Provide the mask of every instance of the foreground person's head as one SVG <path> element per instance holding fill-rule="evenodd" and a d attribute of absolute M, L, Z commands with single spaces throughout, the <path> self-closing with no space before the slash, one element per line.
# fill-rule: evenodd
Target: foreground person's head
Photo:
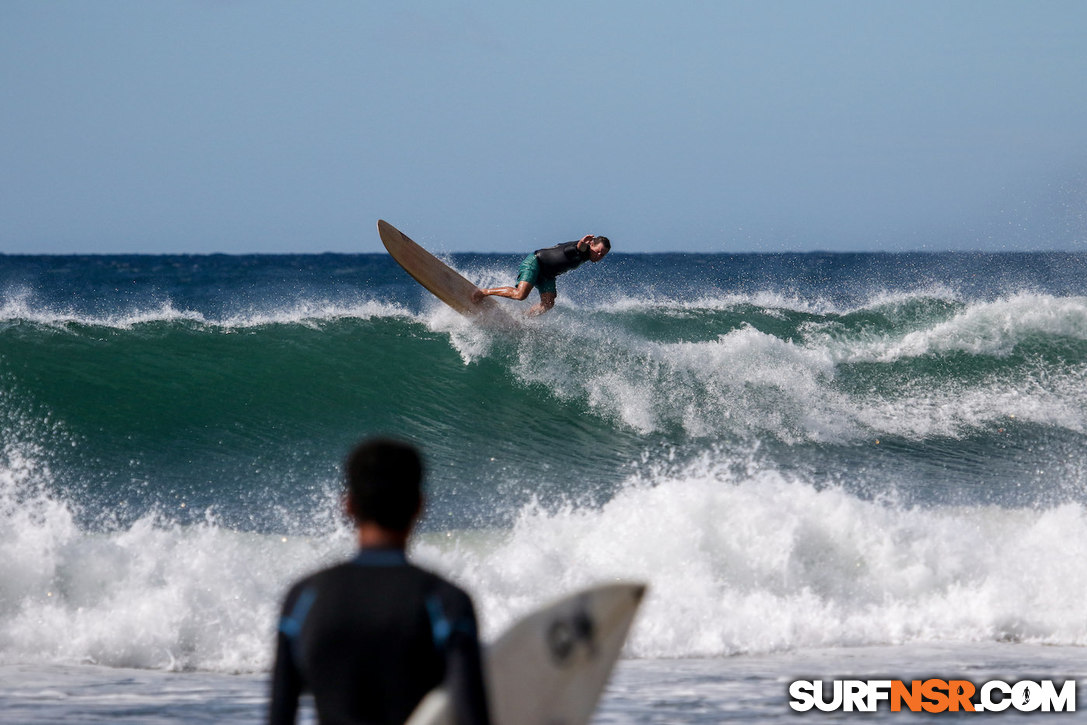
<path fill-rule="evenodd" d="M 357 526 L 374 525 L 391 532 L 406 533 L 410 531 L 422 508 L 423 463 L 417 450 L 410 444 L 387 438 L 371 438 L 363 441 L 354 448 L 345 462 L 346 508 Z"/>

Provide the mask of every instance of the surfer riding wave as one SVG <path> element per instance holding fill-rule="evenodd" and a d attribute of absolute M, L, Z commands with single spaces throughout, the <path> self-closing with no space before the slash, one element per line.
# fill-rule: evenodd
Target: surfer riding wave
<path fill-rule="evenodd" d="M 487 296 L 499 296 L 517 300 L 525 300 L 535 286 L 539 291 L 541 301 L 526 313 L 531 316 L 542 314 L 554 306 L 557 294 L 556 277 L 579 266 L 585 261 L 598 262 L 606 256 L 611 247 L 610 240 L 604 236 L 586 235 L 580 239 L 537 250 L 526 257 L 520 264 L 516 287 L 509 286 L 477 289 L 471 297 L 477 303 Z"/>

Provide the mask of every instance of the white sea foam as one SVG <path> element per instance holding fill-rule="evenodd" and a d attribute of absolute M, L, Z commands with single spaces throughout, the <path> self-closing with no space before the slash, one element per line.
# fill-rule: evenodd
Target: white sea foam
<path fill-rule="evenodd" d="M 730 311 L 742 306 L 756 306 L 767 314 L 787 311 L 814 314 L 841 314 L 845 309 L 840 304 L 825 298 L 809 298 L 793 293 L 760 290 L 749 293 L 721 292 L 704 293 L 690 299 L 654 294 L 636 297 L 623 296 L 607 300 L 592 306 L 593 309 L 602 309 L 612 312 L 638 312 L 671 313 L 697 311 Z M 571 306 L 578 308 L 576 303 L 570 302 Z"/>
<path fill-rule="evenodd" d="M 799 648 L 939 640 L 962 641 L 1020 640 L 1087 647 L 1086 588 L 1087 512 L 1081 502 L 1037 510 L 978 506 L 918 508 L 865 500 L 714 454 L 685 469 L 632 480 L 603 508 L 527 505 L 507 532 L 431 532 L 414 545 L 420 559 L 460 581 L 475 594 L 488 638 L 532 606 L 581 585 L 618 578 L 647 580 L 653 591 L 631 639 L 630 654 L 648 657 L 709 656 Z M 1083 299 L 1025 295 L 963 306 L 947 320 L 888 340 L 860 337 L 844 342 L 830 335 L 785 340 L 747 326 L 698 342 L 649 342 L 613 324 L 569 315 L 528 322 L 522 334 L 498 340 L 437 304 L 418 315 L 379 303 L 301 304 L 213 321 L 169 306 L 111 318 L 86 318 L 7 298 L 0 320 L 127 326 L 166 318 L 233 327 L 357 317 L 408 316 L 449 337 L 466 363 L 503 350 L 515 379 L 549 389 L 556 398 L 584 400 L 593 412 L 645 434 L 676 426 L 694 437 L 751 432 L 791 441 L 848 441 L 873 430 L 920 439 L 955 435 L 1012 417 L 1081 433 L 1087 430 L 1087 368 L 1073 360 L 1059 371 L 1040 363 L 1018 367 L 1014 379 L 991 375 L 978 381 L 915 382 L 875 393 L 842 391 L 834 384 L 843 363 L 892 361 L 953 351 L 999 356 L 1036 334 L 1086 340 Z M 141 667 L 249 671 L 268 666 L 276 608 L 290 579 L 349 553 L 350 538 L 328 501 L 324 534 L 305 538 L 233 532 L 210 517 L 199 525 L 181 526 L 151 514 L 119 529 L 88 532 L 77 523 L 80 505 L 51 489 L 53 476 L 43 452 L 17 436 L 0 447 L 0 662 L 94 662 Z M 1073 465 L 1063 486 L 1083 488 L 1087 480 Z M 10 415 L 5 437 L 27 424 Z"/>
<path fill-rule="evenodd" d="M 6 294 L 0 307 L 0 321 L 23 321 L 46 326 L 59 327 L 74 324 L 122 329 L 130 329 L 137 325 L 155 322 L 185 321 L 199 323 L 208 323 L 202 313 L 186 310 L 177 310 L 169 300 L 156 305 L 103 315 L 97 315 L 40 304 L 28 290 L 19 290 Z"/>
<path fill-rule="evenodd" d="M 815 344 L 825 344 L 838 362 L 883 362 L 956 352 L 1001 357 L 1009 355 L 1017 346 L 1033 337 L 1067 338 L 1074 340 L 1087 340 L 1087 297 L 1056 297 L 1049 295 L 1023 293 L 992 302 L 975 302 L 965 307 L 950 319 L 932 324 L 921 329 L 906 330 L 900 335 L 836 340 L 830 335 L 814 335 Z"/>
<path fill-rule="evenodd" d="M 1081 434 L 1087 431 L 1087 368 L 1082 366 L 1053 373 L 1044 369 L 1024 370 L 1015 378 L 992 377 L 975 385 L 947 384 L 935 386 L 924 381 L 904 383 L 894 396 L 873 396 L 858 398 L 847 413 L 861 430 L 869 430 L 921 440 L 939 436 L 958 437 L 976 430 L 990 431 L 1005 427 L 1014 422 L 1026 422 L 1063 429 Z"/>
<path fill-rule="evenodd" d="M 219 525 L 211 517 L 200 525 L 180 526 L 150 514 L 124 528 L 105 532 L 86 531 L 76 524 L 75 506 L 49 490 L 50 470 L 18 445 L 8 445 L 0 456 L 0 618 L 0 662 L 73 663 L 87 662 L 122 667 L 251 671 L 267 666 L 278 603 L 288 579 L 349 552 L 349 538 L 342 529 L 331 528 L 327 537 L 304 538 L 235 532 Z"/>
<path fill-rule="evenodd" d="M 843 367 L 863 363 L 888 366 L 896 361 L 961 351 L 975 356 L 1005 356 L 1022 343 L 1040 339 L 1050 346 L 1087 339 L 1087 299 L 1022 295 L 996 302 L 977 302 L 962 308 L 945 321 L 927 321 L 921 329 L 903 326 L 894 333 L 838 332 L 839 322 L 821 323 L 797 338 L 785 338 L 745 325 L 708 340 L 668 342 L 649 340 L 614 323 L 571 316 L 542 323 L 539 332 L 521 337 L 511 369 L 521 383 L 545 386 L 562 401 L 582 399 L 598 414 L 643 434 L 681 428 L 693 436 L 769 434 L 784 441 L 847 442 L 879 434 L 919 439 L 934 435 L 957 437 L 1013 419 L 1060 427 L 1077 432 L 1087 431 L 1087 367 L 1073 358 L 1060 365 L 1031 358 L 1012 367 L 978 376 L 969 369 L 933 368 L 933 375 L 903 374 L 885 366 L 878 380 L 861 388 L 839 385 Z"/>
<path fill-rule="evenodd" d="M 276 325 L 299 324 L 317 328 L 321 323 L 345 319 L 412 318 L 417 317 L 401 305 L 368 299 L 361 299 L 350 302 L 315 299 L 302 299 L 241 311 L 233 311 L 217 317 L 189 309 L 178 309 L 171 300 L 106 314 L 94 314 L 40 304 L 28 290 L 6 294 L 0 306 L 0 321 L 23 321 L 45 326 L 58 327 L 78 325 L 126 330 L 142 325 L 157 323 L 186 322 L 208 327 L 231 330 Z"/>
<path fill-rule="evenodd" d="M 1087 510 L 1077 503 L 1044 510 L 987 508 L 913 509 L 858 499 L 840 490 L 820 490 L 769 471 L 736 480 L 704 463 L 668 480 L 631 485 L 601 509 L 567 508 L 553 513 L 536 506 L 526 508 L 510 531 L 485 545 L 419 546 L 420 554 L 452 572 L 475 592 L 489 631 L 494 632 L 545 597 L 597 582 L 624 579 L 649 581 L 652 593 L 635 628 L 629 650 L 636 657 L 714 656 L 797 648 L 883 644 L 936 640 L 977 641 L 1008 640 L 1087 645 L 1087 607 L 1082 600 L 1087 574 L 1080 562 L 1087 553 Z"/>
<path fill-rule="evenodd" d="M 995 507 L 913 508 L 859 499 L 839 489 L 820 490 L 770 470 L 740 472 L 726 460 L 709 456 L 681 472 L 634 479 L 603 507 L 526 505 L 509 530 L 432 532 L 418 537 L 412 553 L 422 562 L 454 578 L 474 593 L 487 639 L 519 615 L 561 593 L 594 583 L 619 579 L 648 581 L 652 592 L 635 627 L 628 652 L 637 657 L 712 656 L 816 647 L 932 641 L 1022 641 L 1087 646 L 1087 609 L 1081 593 L 1087 589 L 1087 510 L 1079 503 L 1043 509 L 1008 509 Z M 269 666 L 278 605 L 288 583 L 302 573 L 350 555 L 351 535 L 335 518 L 330 500 L 325 534 L 303 538 L 231 531 L 210 518 L 199 525 L 179 526 L 150 515 L 114 531 L 90 532 L 77 526 L 71 503 L 47 491 L 50 472 L 29 453 L 6 449 L 0 477 L 0 663 L 93 662 L 111 666 L 251 672 Z"/>
<path fill-rule="evenodd" d="M 563 304 L 578 309 L 590 309 L 611 312 L 645 312 L 682 313 L 694 311 L 729 311 L 748 306 L 759 308 L 761 313 L 770 316 L 781 316 L 791 313 L 840 316 L 863 311 L 891 310 L 919 300 L 939 300 L 950 303 L 962 303 L 961 295 L 946 285 L 933 284 L 910 291 L 876 289 L 849 303 L 826 296 L 812 296 L 796 291 L 761 289 L 739 292 L 714 289 L 705 290 L 696 295 L 670 295 L 654 291 L 636 296 L 621 294 L 595 300 L 592 304 L 580 304 L 572 300 L 565 300 Z"/>

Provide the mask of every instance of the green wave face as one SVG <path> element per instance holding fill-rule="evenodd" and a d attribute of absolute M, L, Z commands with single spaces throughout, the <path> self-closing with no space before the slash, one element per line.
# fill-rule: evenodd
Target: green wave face
<path fill-rule="evenodd" d="M 367 434 L 392 434 L 419 442 L 432 462 L 432 523 L 495 523 L 532 498 L 602 501 L 630 478 L 700 456 L 744 452 L 738 458 L 838 483 L 863 459 L 868 476 L 844 479 L 849 486 L 883 491 L 904 485 L 922 500 L 954 490 L 977 495 L 1023 489 L 1023 476 L 1056 449 L 1074 466 L 1087 426 L 1087 300 L 1024 293 L 982 303 L 913 294 L 844 310 L 817 310 L 775 299 L 629 303 L 594 309 L 563 308 L 510 334 L 481 331 L 441 311 L 327 315 L 243 325 L 175 317 L 117 324 L 96 320 L 7 320 L 0 325 L 0 398 L 9 439 L 33 440 L 53 461 L 58 486 L 84 491 L 88 515 L 139 515 L 151 505 L 178 517 L 215 509 L 231 520 L 258 527 L 275 512 L 278 522 L 338 495 L 338 461 L 354 441 Z M 989 462 L 983 466 L 965 466 L 962 457 Z"/>

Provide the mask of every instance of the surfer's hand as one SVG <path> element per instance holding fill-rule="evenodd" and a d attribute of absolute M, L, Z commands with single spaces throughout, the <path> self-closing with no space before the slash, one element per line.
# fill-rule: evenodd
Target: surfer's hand
<path fill-rule="evenodd" d="M 472 293 L 471 297 L 472 301 L 477 303 L 481 301 L 487 294 L 483 289 L 478 288 Z"/>
<path fill-rule="evenodd" d="M 578 243 L 579 246 L 590 243 L 591 241 L 595 239 L 595 235 L 589 234 L 581 238 Z"/>

